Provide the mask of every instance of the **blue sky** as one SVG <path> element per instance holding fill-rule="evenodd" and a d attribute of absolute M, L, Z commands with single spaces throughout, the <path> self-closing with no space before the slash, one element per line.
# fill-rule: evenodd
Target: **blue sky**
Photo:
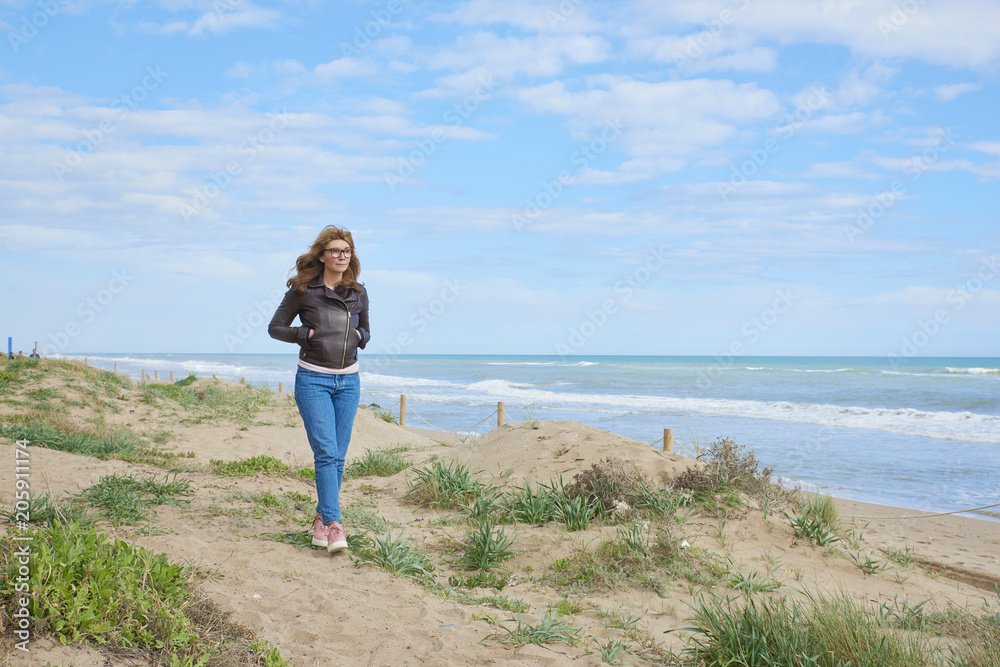
<path fill-rule="evenodd" d="M 737 0 L 684 2 L 480 1 L 459 3 L 185 0 L 155 2 L 0 0 L 0 137 L 0 333 L 27 351 L 36 339 L 44 352 L 291 352 L 265 333 L 289 270 L 324 224 L 352 229 L 372 303 L 373 353 L 997 356 L 1000 337 L 1000 130 L 997 126 L 1000 5 L 995 2 Z"/>

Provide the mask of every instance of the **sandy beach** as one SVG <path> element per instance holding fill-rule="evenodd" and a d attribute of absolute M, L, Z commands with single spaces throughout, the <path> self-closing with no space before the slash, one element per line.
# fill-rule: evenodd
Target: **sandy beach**
<path fill-rule="evenodd" d="M 732 572 L 767 578 L 784 594 L 845 592 L 864 605 L 904 599 L 939 609 L 996 610 L 1000 568 L 1000 522 L 840 500 L 836 502 L 846 539 L 824 547 L 796 537 L 782 511 L 750 502 L 717 515 L 698 510 L 675 530 L 683 543 L 726 571 L 712 580 L 663 576 L 658 586 L 627 580 L 610 589 L 599 586 L 568 586 L 559 581 L 560 563 L 572 563 L 620 533 L 614 521 L 596 521 L 586 530 L 569 532 L 562 523 L 505 525 L 516 553 L 501 566 L 510 575 L 503 589 L 464 588 L 462 600 L 370 565 L 357 565 L 348 557 L 274 541 L 271 535 L 307 527 L 311 514 L 290 525 L 280 514 L 261 510 L 256 498 L 294 493 L 316 498 L 311 481 L 293 473 L 231 477 L 217 475 L 213 461 L 238 461 L 261 455 L 274 457 L 294 470 L 311 465 L 311 452 L 290 395 L 273 393 L 252 417 L 194 420 L 187 409 L 167 398 L 151 398 L 137 385 L 96 398 L 82 380 L 67 383 L 67 371 L 46 375 L 9 393 L 0 410 L 2 420 L 32 410 L 28 389 L 50 389 L 48 402 L 80 426 L 101 416 L 106 423 L 162 440 L 158 447 L 187 454 L 178 477 L 188 480 L 194 492 L 186 503 L 160 506 L 147 524 L 113 526 L 102 522 L 100 530 L 209 573 L 196 584 L 239 627 L 278 648 L 283 659 L 300 666 L 327 665 L 602 664 L 602 648 L 624 632 L 613 620 L 626 617 L 635 634 L 624 662 L 632 664 L 668 664 L 689 645 L 688 620 L 699 596 L 732 592 Z M 351 477 L 344 482 L 342 506 L 383 518 L 392 533 L 404 535 L 434 560 L 434 578 L 443 589 L 459 589 L 448 581 L 469 574 L 456 564 L 456 554 L 467 539 L 468 525 L 459 511 L 424 507 L 406 498 L 416 470 L 432 461 L 467 465 L 481 480 L 506 490 L 563 478 L 566 483 L 611 456 L 666 488 L 696 462 L 577 422 L 535 421 L 510 423 L 476 439 L 399 426 L 361 409 L 356 419 L 348 464 L 372 450 L 400 448 L 410 467 L 389 477 Z M 77 494 L 105 476 L 128 474 L 164 477 L 163 467 L 29 447 L 32 494 L 61 498 Z M 155 664 L 144 658 L 110 658 L 99 649 L 35 637 L 29 659 L 13 649 L 9 630 L 3 634 L 6 664 L 83 666 Z M 579 641 L 542 645 L 503 642 L 511 618 L 534 623 L 564 602 L 560 619 L 579 632 Z M 15 445 L 5 438 L 0 448 L 0 500 L 5 510 L 13 503 Z M 521 601 L 529 611 L 517 613 L 471 599 L 494 596 Z M 201 378 L 188 389 L 195 392 L 214 385 L 241 392 L 240 384 Z M 367 530 L 346 515 L 348 535 Z M 866 571 L 858 565 L 863 556 L 883 566 Z"/>

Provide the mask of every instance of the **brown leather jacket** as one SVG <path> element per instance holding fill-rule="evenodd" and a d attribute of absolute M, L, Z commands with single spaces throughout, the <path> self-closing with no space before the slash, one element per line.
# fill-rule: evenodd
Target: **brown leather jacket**
<path fill-rule="evenodd" d="M 348 289 L 338 286 L 335 291 L 324 286 L 321 273 L 308 286 L 302 297 L 289 288 L 269 324 L 268 332 L 271 337 L 285 342 L 296 343 L 300 346 L 299 358 L 311 364 L 334 369 L 346 368 L 357 361 L 357 351 L 365 347 L 370 338 L 367 291 L 360 284 Z M 290 326 L 297 314 L 301 323 L 298 327 Z M 309 338 L 310 330 L 314 335 Z"/>

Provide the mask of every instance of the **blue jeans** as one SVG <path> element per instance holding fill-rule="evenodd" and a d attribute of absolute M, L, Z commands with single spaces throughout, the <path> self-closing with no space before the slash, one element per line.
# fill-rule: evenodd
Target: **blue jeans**
<path fill-rule="evenodd" d="M 342 483 L 346 455 L 350 441 L 353 424 L 360 400 L 360 381 L 358 373 L 342 375 L 320 373 L 299 367 L 296 374 L 294 395 L 314 456 L 318 502 L 316 510 L 326 524 L 341 520 L 339 494 Z"/>

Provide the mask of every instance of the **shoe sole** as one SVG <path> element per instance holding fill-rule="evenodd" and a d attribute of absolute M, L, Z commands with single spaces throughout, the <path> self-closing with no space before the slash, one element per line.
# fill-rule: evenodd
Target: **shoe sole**
<path fill-rule="evenodd" d="M 328 546 L 328 542 L 319 540 L 313 537 L 312 541 L 312 545 L 320 547 L 324 547 L 324 548 Z"/>
<path fill-rule="evenodd" d="M 328 552 L 332 553 L 346 550 L 349 547 L 346 541 L 337 542 L 329 543 L 327 547 Z"/>

